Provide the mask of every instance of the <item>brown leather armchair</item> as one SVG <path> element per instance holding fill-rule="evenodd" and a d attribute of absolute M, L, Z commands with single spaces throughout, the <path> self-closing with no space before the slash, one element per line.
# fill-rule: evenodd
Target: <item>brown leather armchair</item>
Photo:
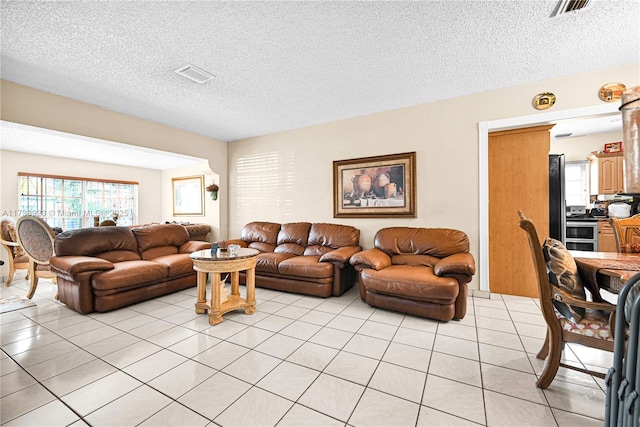
<path fill-rule="evenodd" d="M 462 231 L 440 228 L 391 227 L 378 230 L 374 240 L 374 248 L 357 253 L 351 257 L 350 262 L 359 273 L 360 293 L 361 299 L 372 306 L 444 321 L 463 318 L 466 314 L 467 286 L 475 272 L 475 260 L 469 252 L 469 243 L 467 235 Z"/>

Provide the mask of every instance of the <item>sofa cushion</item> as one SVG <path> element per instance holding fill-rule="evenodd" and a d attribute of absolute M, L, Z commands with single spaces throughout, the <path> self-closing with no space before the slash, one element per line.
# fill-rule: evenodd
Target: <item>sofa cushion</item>
<path fill-rule="evenodd" d="M 278 271 L 280 274 L 292 276 L 301 276 L 319 279 L 333 277 L 334 266 L 331 263 L 319 262 L 320 256 L 297 256 L 281 261 L 278 265 Z"/>
<path fill-rule="evenodd" d="M 360 231 L 354 227 L 345 225 L 321 223 L 313 223 L 311 227 L 308 240 L 308 245 L 303 255 L 321 255 L 339 247 L 350 246 L 359 246 Z"/>
<path fill-rule="evenodd" d="M 149 260 L 153 260 L 156 258 L 176 254 L 179 252 L 179 248 L 175 246 L 160 246 L 145 250 L 141 255 L 142 259 Z"/>
<path fill-rule="evenodd" d="M 307 247 L 309 232 L 311 224 L 306 222 L 301 222 L 297 223 L 288 223 L 282 225 L 277 238 L 277 246 L 273 251 L 277 253 L 290 253 L 296 255 L 302 255 Z"/>
<path fill-rule="evenodd" d="M 262 253 L 257 256 L 256 265 L 256 272 L 279 273 L 278 266 L 282 261 L 291 258 L 296 256 L 289 253 L 281 253 L 265 252 L 267 253 Z"/>
<path fill-rule="evenodd" d="M 241 239 L 247 243 L 249 248 L 253 248 L 258 250 L 261 252 L 273 252 L 277 244 L 278 235 L 281 225 L 276 223 L 266 222 L 251 222 L 244 226 L 241 235 Z"/>
<path fill-rule="evenodd" d="M 156 257 L 152 261 L 158 263 L 168 266 L 168 277 L 174 277 L 194 273 L 195 275 L 195 271 L 193 267 L 193 263 L 188 253 L 183 253 L 181 254 L 178 253 Z"/>
<path fill-rule="evenodd" d="M 459 285 L 455 278 L 447 277 L 439 277 L 434 274 L 432 267 L 420 267 L 401 265 L 393 265 L 379 271 L 371 269 L 363 269 L 360 273 L 360 280 L 364 283 L 367 290 L 373 292 L 421 301 L 443 301 L 443 303 L 453 303 L 458 295 Z"/>
<path fill-rule="evenodd" d="M 149 249 L 164 246 L 174 246 L 179 247 L 189 240 L 189 235 L 184 226 L 177 224 L 161 224 L 131 229 L 137 240 L 138 250 L 144 259 L 144 252 Z"/>
<path fill-rule="evenodd" d="M 395 265 L 423 266 L 429 267 L 433 267 L 440 259 L 429 255 L 415 255 L 411 254 L 409 255 L 393 255 L 391 258 L 391 263 Z"/>
<path fill-rule="evenodd" d="M 126 288 L 140 284 L 152 283 L 152 282 L 166 278 L 168 275 L 169 268 L 167 265 L 158 263 L 151 261 L 138 260 L 136 261 L 127 261 L 115 263 L 113 269 L 97 273 L 92 276 L 91 283 L 93 288 L 99 290 L 109 290 L 121 288 Z"/>
<path fill-rule="evenodd" d="M 90 256 L 94 256 L 113 251 L 126 251 L 131 252 L 127 256 L 133 259 L 140 259 L 137 240 L 129 227 L 95 227 L 64 231 L 55 237 L 55 253 L 59 256 L 73 255 Z M 106 256 L 101 256 L 105 259 L 113 261 Z M 118 255 L 124 257 L 123 253 Z"/>
<path fill-rule="evenodd" d="M 439 258 L 444 258 L 453 254 L 463 252 L 469 252 L 469 243 L 468 236 L 464 232 L 457 230 L 441 228 L 388 227 L 378 231 L 374 239 L 374 246 L 383 251 L 391 256 L 397 254 L 417 254 L 430 255 Z"/>

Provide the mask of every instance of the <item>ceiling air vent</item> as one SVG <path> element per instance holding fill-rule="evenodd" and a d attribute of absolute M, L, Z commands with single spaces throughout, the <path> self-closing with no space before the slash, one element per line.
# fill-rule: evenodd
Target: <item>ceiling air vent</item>
<path fill-rule="evenodd" d="M 214 77 L 214 76 L 207 72 L 199 68 L 189 64 L 175 70 L 175 72 L 189 79 L 201 84 L 206 82 Z"/>
<path fill-rule="evenodd" d="M 550 17 L 558 16 L 566 13 L 578 11 L 589 7 L 591 0 L 560 0 L 556 6 L 553 12 Z"/>

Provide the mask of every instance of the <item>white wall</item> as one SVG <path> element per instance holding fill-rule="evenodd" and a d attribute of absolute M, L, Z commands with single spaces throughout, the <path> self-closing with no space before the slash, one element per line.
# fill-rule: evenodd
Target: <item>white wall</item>
<path fill-rule="evenodd" d="M 159 222 L 164 220 L 162 200 L 163 196 L 162 181 L 162 172 L 157 170 L 138 168 L 64 158 L 37 155 L 4 150 L 0 150 L 0 168 L 1 172 L 0 191 L 0 216 L 5 215 L 17 217 L 16 212 L 18 208 L 18 172 L 26 172 L 30 173 L 116 180 L 120 179 L 139 182 L 137 223 Z M 1 274 L 4 278 L 8 273 L 6 264 L 2 267 Z M 0 249 L 2 259 L 6 262 L 6 251 Z"/>
<path fill-rule="evenodd" d="M 558 100 L 552 109 L 561 110 L 599 105 L 598 90 L 607 81 L 622 81 L 629 87 L 639 85 L 640 63 L 622 67 L 467 96 L 259 137 L 234 142 L 229 145 L 229 178 L 230 206 L 229 236 L 238 236 L 244 224 L 250 221 L 263 220 L 278 222 L 308 221 L 313 222 L 329 222 L 353 225 L 361 230 L 361 245 L 371 247 L 377 229 L 390 226 L 445 227 L 462 230 L 469 235 L 472 252 L 478 261 L 480 208 L 479 201 L 479 142 L 478 123 L 513 117 L 543 114 L 532 107 L 532 100 L 538 93 L 552 91 Z M 333 218 L 333 161 L 347 159 L 405 152 L 417 152 L 417 219 L 378 218 L 374 219 Z M 477 273 L 470 287 L 478 288 Z M 255 166 L 249 176 L 246 171 L 247 164 Z M 487 267 L 478 264 L 479 271 Z"/>
<path fill-rule="evenodd" d="M 551 146 L 550 153 L 555 154 L 565 154 L 565 161 L 585 161 L 592 151 L 602 151 L 605 143 L 622 141 L 622 131 L 614 132 L 602 133 L 571 138 L 551 139 Z"/>

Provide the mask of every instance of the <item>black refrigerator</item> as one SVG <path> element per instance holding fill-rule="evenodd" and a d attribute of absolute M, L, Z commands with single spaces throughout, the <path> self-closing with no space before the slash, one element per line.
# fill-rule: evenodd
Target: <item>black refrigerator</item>
<path fill-rule="evenodd" d="M 564 154 L 549 154 L 549 236 L 560 241 L 564 244 L 566 240 L 566 212 L 565 189 L 565 163 Z"/>

